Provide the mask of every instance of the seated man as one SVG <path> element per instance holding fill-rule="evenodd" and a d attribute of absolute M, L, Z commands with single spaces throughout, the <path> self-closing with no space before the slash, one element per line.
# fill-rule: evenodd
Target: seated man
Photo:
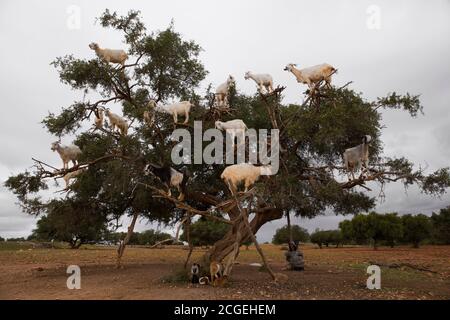
<path fill-rule="evenodd" d="M 290 270 L 294 270 L 303 271 L 304 269 L 304 264 L 303 255 L 302 253 L 297 251 L 298 247 L 298 245 L 294 243 L 296 242 L 290 241 L 288 247 L 289 245 L 289 250 L 285 253 L 286 259 L 288 262 Z"/>

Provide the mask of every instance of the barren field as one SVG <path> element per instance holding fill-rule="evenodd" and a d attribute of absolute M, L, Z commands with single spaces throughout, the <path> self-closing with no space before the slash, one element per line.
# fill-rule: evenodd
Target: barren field
<path fill-rule="evenodd" d="M 284 283 L 273 283 L 266 271 L 248 264 L 261 261 L 254 247 L 247 250 L 243 247 L 229 283 L 225 288 L 214 288 L 209 286 L 191 285 L 185 282 L 175 281 L 175 275 L 180 273 L 187 251 L 179 247 L 166 247 L 162 249 L 135 248 L 127 247 L 123 260 L 125 268 L 115 269 L 116 249 L 107 247 L 88 247 L 77 250 L 63 249 L 33 249 L 24 245 L 17 247 L 0 247 L 0 299 L 266 299 L 450 299 L 450 246 L 425 246 L 419 249 L 413 249 L 409 247 L 387 248 L 383 247 L 376 251 L 366 247 L 327 248 L 321 249 L 308 245 L 300 246 L 304 253 L 306 266 L 304 272 L 284 271 L 284 253 L 280 246 L 262 245 L 274 271 L 286 274 L 290 280 Z M 366 285 L 366 269 L 369 264 L 379 264 L 381 268 L 381 290 L 367 290 Z M 67 276 L 66 271 L 67 265 L 78 264 L 81 268 L 81 290 L 69 290 L 66 286 Z M 201 249 L 195 249 L 193 259 L 198 259 L 205 251 Z"/>

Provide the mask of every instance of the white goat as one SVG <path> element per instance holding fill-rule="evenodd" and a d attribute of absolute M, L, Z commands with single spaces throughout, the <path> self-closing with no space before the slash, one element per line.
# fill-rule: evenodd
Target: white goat
<path fill-rule="evenodd" d="M 241 134 L 242 138 L 241 143 L 245 141 L 245 130 L 248 129 L 245 123 L 240 119 L 236 119 L 225 122 L 219 121 L 215 121 L 215 128 L 223 131 L 224 130 L 230 135 L 232 143 L 233 148 L 234 146 L 234 141 L 237 134 Z"/>
<path fill-rule="evenodd" d="M 368 170 L 369 160 L 369 144 L 372 139 L 370 135 L 365 135 L 362 140 L 362 144 L 352 148 L 346 149 L 343 155 L 344 163 L 346 167 L 347 171 L 349 175 L 349 181 L 350 179 L 350 172 L 353 180 L 355 179 L 354 172 L 361 169 L 361 175 Z"/>
<path fill-rule="evenodd" d="M 104 119 L 104 110 L 101 108 L 99 108 L 94 112 L 95 116 L 95 121 L 94 119 L 95 126 L 97 129 L 101 129 L 103 127 Z"/>
<path fill-rule="evenodd" d="M 189 120 L 189 113 L 192 106 L 192 104 L 188 101 L 182 101 L 178 103 L 171 104 L 160 106 L 158 106 L 154 100 L 150 100 L 149 105 L 149 106 L 154 108 L 155 110 L 156 111 L 169 114 L 173 116 L 174 124 L 178 123 L 178 115 L 180 115 L 184 114 L 185 118 L 184 124 L 187 124 Z"/>
<path fill-rule="evenodd" d="M 82 153 L 80 148 L 76 145 L 62 146 L 59 141 L 52 143 L 51 148 L 52 151 L 57 151 L 61 158 L 63 162 L 63 169 L 68 169 L 69 163 L 71 160 L 74 166 L 77 164 L 77 160 L 81 153 Z"/>
<path fill-rule="evenodd" d="M 127 121 L 123 118 L 116 114 L 111 112 L 110 110 L 106 110 L 105 113 L 108 118 L 109 118 L 110 124 L 112 131 L 114 131 L 116 127 L 117 127 L 122 135 L 127 135 L 128 129 L 128 125 Z"/>
<path fill-rule="evenodd" d="M 295 68 L 296 64 L 289 64 L 283 69 L 286 71 L 292 72 L 296 78 L 298 83 L 308 84 L 310 91 L 314 91 L 314 86 L 319 82 L 323 80 L 325 81 L 327 86 L 330 87 L 331 85 L 331 76 L 336 70 L 334 67 L 328 64 L 324 63 L 319 65 L 313 66 L 308 68 L 300 69 Z"/>
<path fill-rule="evenodd" d="M 221 175 L 221 178 L 225 183 L 233 195 L 237 192 L 237 188 L 239 184 L 244 183 L 246 193 L 251 185 L 252 186 L 258 179 L 262 175 L 269 175 L 271 172 L 271 166 L 255 166 L 249 163 L 239 163 L 241 164 L 232 165 L 225 168 Z"/>
<path fill-rule="evenodd" d="M 216 90 L 215 96 L 217 103 L 218 106 L 223 106 L 228 104 L 228 95 L 230 87 L 235 85 L 235 80 L 230 74 L 226 82 L 218 86 Z"/>
<path fill-rule="evenodd" d="M 153 125 L 154 121 L 154 113 L 151 112 L 147 110 L 145 110 L 143 114 L 144 121 L 151 127 Z"/>
<path fill-rule="evenodd" d="M 81 174 L 84 170 L 83 168 L 75 171 L 70 172 L 63 176 L 63 180 L 65 181 L 66 190 L 69 186 L 69 183 L 71 179 L 74 179 Z"/>
<path fill-rule="evenodd" d="M 90 45 L 89 43 L 89 48 L 95 51 L 98 57 L 106 62 L 111 63 L 116 63 L 120 64 L 124 67 L 125 62 L 128 58 L 128 56 L 124 50 L 118 49 L 120 50 L 110 49 L 101 49 L 97 43 L 91 43 Z"/>
<path fill-rule="evenodd" d="M 273 92 L 273 80 L 271 75 L 267 74 L 255 74 L 249 71 L 247 73 L 246 71 L 245 76 L 244 75 L 245 80 L 251 79 L 255 81 L 258 86 L 259 93 L 263 93 L 263 88 L 265 88 L 268 94 L 269 93 Z"/>

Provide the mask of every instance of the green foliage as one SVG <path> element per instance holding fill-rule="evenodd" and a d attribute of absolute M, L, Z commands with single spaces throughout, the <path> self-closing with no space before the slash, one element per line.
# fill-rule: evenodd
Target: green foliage
<path fill-rule="evenodd" d="M 317 230 L 313 233 L 312 233 L 310 237 L 311 243 L 317 244 L 321 249 L 324 244 L 327 248 L 330 244 L 334 244 L 337 247 L 342 244 L 343 244 L 343 237 L 342 233 L 338 230 Z"/>
<path fill-rule="evenodd" d="M 375 250 L 380 242 L 384 240 L 389 242 L 392 247 L 396 241 L 402 237 L 402 226 L 401 222 L 396 213 L 388 214 L 379 214 L 375 212 L 371 212 L 366 217 L 366 221 L 367 225 L 366 230 L 366 234 L 367 238 L 371 240 Z"/>
<path fill-rule="evenodd" d="M 38 221 L 36 227 L 32 234 L 32 238 L 38 240 L 48 241 L 53 239 L 56 240 L 68 242 L 72 248 L 78 248 L 81 244 L 92 241 L 98 240 L 101 234 L 106 228 L 107 223 L 104 216 L 98 213 L 94 206 L 75 202 L 71 200 L 54 200 L 49 204 L 47 215 L 41 217 Z"/>
<path fill-rule="evenodd" d="M 277 229 L 273 237 L 272 242 L 274 244 L 285 244 L 289 242 L 290 241 L 290 237 L 288 227 L 287 225 L 283 227 L 278 229 Z M 298 242 L 305 242 L 309 240 L 309 235 L 307 230 L 297 225 L 292 225 L 291 228 L 293 241 Z"/>
<path fill-rule="evenodd" d="M 429 217 L 422 214 L 414 215 L 408 214 L 403 216 L 402 215 L 402 220 L 404 231 L 404 241 L 407 242 L 412 243 L 415 248 L 418 248 L 421 242 L 426 239 L 430 237 L 431 233 L 432 225 Z"/>
<path fill-rule="evenodd" d="M 230 226 L 224 223 L 218 222 L 201 218 L 194 223 L 190 225 L 190 237 L 191 243 L 195 246 L 200 246 L 211 245 L 222 238 L 226 233 L 229 230 Z M 187 241 L 187 236 L 185 229 L 180 237 L 180 240 Z"/>
<path fill-rule="evenodd" d="M 371 240 L 375 250 L 379 244 L 384 243 L 392 247 L 399 242 L 406 242 L 411 243 L 417 248 L 419 243 L 425 239 L 429 238 L 431 230 L 431 225 L 430 220 L 427 216 L 420 214 L 416 216 L 406 215 L 400 217 L 395 213 L 380 214 L 372 212 L 367 215 L 361 214 L 356 215 L 352 220 L 348 220 L 342 221 L 339 225 L 344 238 L 348 241 L 353 241 L 359 244 L 363 244 Z"/>
<path fill-rule="evenodd" d="M 442 244 L 450 244 L 450 205 L 449 207 L 441 209 L 439 213 L 433 213 L 431 217 L 433 228 L 433 237 L 436 242 Z"/>
<path fill-rule="evenodd" d="M 389 94 L 385 97 L 379 98 L 377 100 L 376 105 L 385 108 L 398 109 L 402 109 L 410 113 L 411 117 L 416 117 L 418 113 L 423 114 L 423 107 L 420 102 L 419 95 L 411 95 L 408 93 L 405 95 L 400 95 L 395 92 Z"/>
<path fill-rule="evenodd" d="M 381 223 L 380 221 L 382 232 L 382 239 L 387 242 L 386 244 L 392 247 L 399 241 L 400 241 L 403 236 L 403 227 L 402 222 L 400 217 L 398 217 L 397 213 L 388 213 L 380 215 Z"/>
<path fill-rule="evenodd" d="M 430 194 L 443 194 L 450 184 L 450 174 L 448 166 L 447 168 L 442 168 L 427 176 L 423 180 L 422 185 L 422 189 L 425 193 Z"/>

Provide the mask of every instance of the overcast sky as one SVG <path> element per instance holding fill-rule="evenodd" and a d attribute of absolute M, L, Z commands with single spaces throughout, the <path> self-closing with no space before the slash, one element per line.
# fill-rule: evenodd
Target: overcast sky
<path fill-rule="evenodd" d="M 255 84 L 243 78 L 245 71 L 271 73 L 276 84 L 286 85 L 284 103 L 302 102 L 304 88 L 297 84 L 292 74 L 282 71 L 286 63 L 297 63 L 300 68 L 326 62 L 340 69 L 333 79 L 337 86 L 353 80 L 352 88 L 363 93 L 368 100 L 392 92 L 420 94 L 426 115 L 413 119 L 401 111 L 383 112 L 385 155 L 390 156 L 405 157 L 431 170 L 450 165 L 450 0 L 418 1 L 405 0 L 391 1 L 300 1 L 296 0 L 284 1 L 182 1 L 41 1 L 1 0 L 0 5 L 0 38 L 2 42 L 0 53 L 0 86 L 2 115 L 0 130 L 0 181 L 29 167 L 32 156 L 60 167 L 60 158 L 50 150 L 50 143 L 55 140 L 42 127 L 40 121 L 50 111 L 55 112 L 83 96 L 60 83 L 57 72 L 49 64 L 55 57 L 67 54 L 88 58 L 94 55 L 87 45 L 94 40 L 104 47 L 117 48 L 123 47 L 119 33 L 101 28 L 94 20 L 106 8 L 124 14 L 131 9 L 141 10 L 143 19 L 148 30 L 164 29 L 174 19 L 175 27 L 185 38 L 194 40 L 203 47 L 201 59 L 210 73 L 203 84 L 221 84 L 230 73 L 236 77 L 238 89 L 249 94 L 255 92 Z M 450 204 L 449 194 L 439 199 L 427 197 L 412 187 L 406 193 L 401 184 L 386 187 L 386 199 L 376 207 L 378 212 L 430 213 Z M 7 237 L 27 236 L 35 226 L 36 219 L 21 212 L 13 195 L 1 185 L 0 190 L 0 236 Z M 298 219 L 294 221 L 310 230 L 335 228 L 344 217 L 331 214 L 310 220 Z M 264 226 L 257 235 L 261 241 L 269 241 L 275 229 L 283 225 L 286 221 L 275 221 Z M 80 15 L 80 28 L 74 28 L 72 16 L 79 9 Z M 142 221 L 137 227 L 138 231 L 150 227 Z M 71 143 L 71 136 L 62 141 Z"/>

